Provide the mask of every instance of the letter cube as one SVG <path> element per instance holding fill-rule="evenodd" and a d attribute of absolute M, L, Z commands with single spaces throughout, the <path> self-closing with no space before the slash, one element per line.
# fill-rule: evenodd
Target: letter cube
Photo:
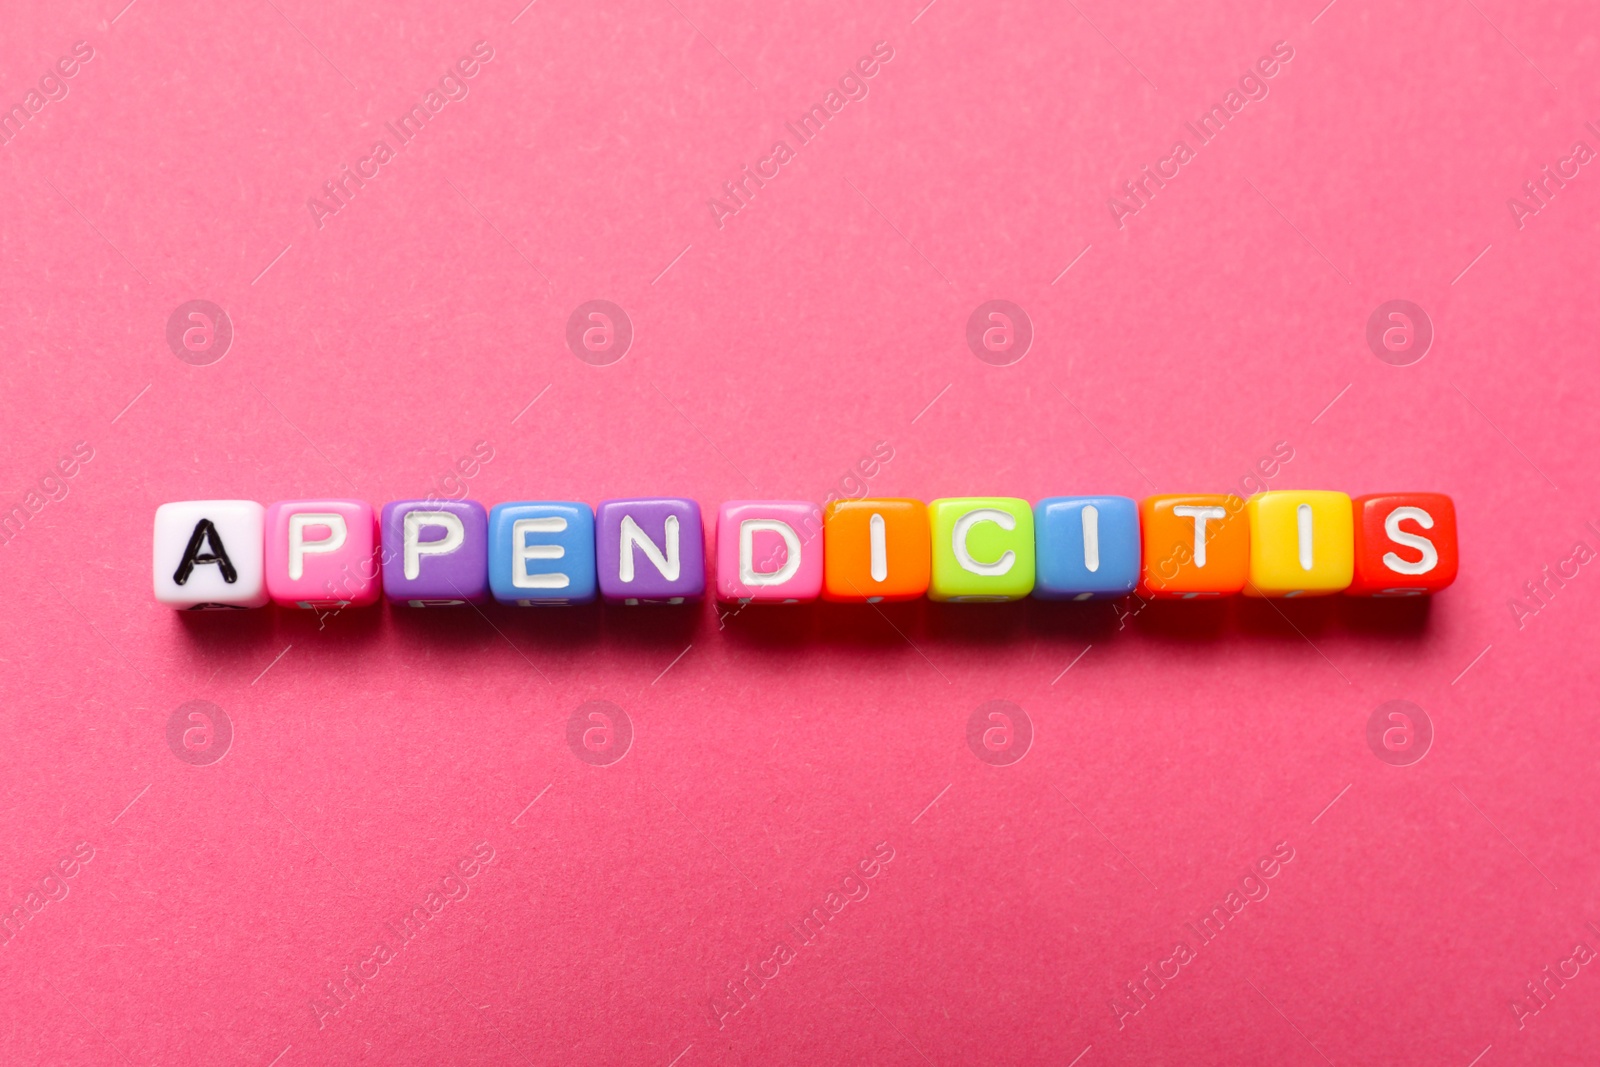
<path fill-rule="evenodd" d="M 595 515 L 587 504 L 574 502 L 520 502 L 495 505 L 489 516 L 489 584 L 497 602 L 524 606 L 584 604 L 596 599 Z"/>
<path fill-rule="evenodd" d="M 1014 498 L 944 498 L 927 504 L 931 537 L 931 570 L 929 596 L 932 600 L 950 602 L 996 602 L 1022 599 L 1031 593 L 1035 579 L 1034 513 L 1027 501 Z"/>
<path fill-rule="evenodd" d="M 1455 510 L 1450 496 L 1436 493 L 1391 493 L 1360 496 L 1352 502 L 1354 533 L 1354 576 L 1347 595 L 1385 597 L 1429 595 L 1450 585 L 1457 575 L 1458 557 Z"/>
<path fill-rule="evenodd" d="M 1250 567 L 1246 596 L 1277 597 L 1319 596 L 1342 592 L 1351 583 L 1354 553 L 1351 504 L 1347 494 L 1330 491 L 1268 491 L 1252 495 L 1246 505 L 1250 542 Z"/>
<path fill-rule="evenodd" d="M 822 590 L 824 566 L 823 522 L 820 508 L 815 503 L 791 501 L 729 501 L 719 507 L 716 537 L 717 595 L 720 600 L 741 602 L 794 603 L 815 600 Z"/>
<path fill-rule="evenodd" d="M 183 610 L 259 608 L 268 603 L 264 567 L 264 537 L 265 509 L 258 502 L 243 500 L 214 500 L 165 503 L 157 508 L 154 522 L 153 555 L 154 594 L 158 602 Z"/>
<path fill-rule="evenodd" d="M 1243 590 L 1249 573 L 1249 526 L 1242 500 L 1235 495 L 1173 494 L 1148 497 L 1139 504 L 1143 546 L 1141 588 L 1152 597 L 1189 599 L 1233 595 Z"/>
<path fill-rule="evenodd" d="M 380 522 L 382 541 L 382 583 L 385 596 L 392 602 L 417 607 L 448 606 L 485 600 L 488 588 L 488 553 L 487 512 L 481 503 L 474 501 L 408 500 L 388 503 L 382 508 Z"/>
<path fill-rule="evenodd" d="M 831 601 L 878 603 L 919 599 L 929 590 L 931 567 L 931 544 L 928 508 L 924 502 L 910 499 L 835 500 L 826 506 L 824 517 L 824 599 Z"/>
<path fill-rule="evenodd" d="M 1036 574 L 1034 598 L 1084 600 L 1120 597 L 1132 593 L 1138 583 L 1141 555 L 1138 503 L 1131 498 L 1116 496 L 1052 497 L 1035 504 Z"/>
<path fill-rule="evenodd" d="M 604 500 L 596 510 L 596 560 L 600 592 L 607 602 L 629 604 L 654 603 L 679 603 L 702 596 L 705 590 L 705 549 L 700 507 L 695 501 L 682 498 Z"/>
<path fill-rule="evenodd" d="M 265 562 L 267 594 L 279 606 L 311 609 L 367 606 L 378 601 L 381 589 L 377 520 L 370 503 L 352 500 L 328 499 L 275 502 L 265 510 Z"/>

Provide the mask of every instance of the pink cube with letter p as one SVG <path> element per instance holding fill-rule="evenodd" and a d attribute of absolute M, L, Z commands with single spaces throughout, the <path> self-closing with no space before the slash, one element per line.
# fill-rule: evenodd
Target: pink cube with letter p
<path fill-rule="evenodd" d="M 795 603 L 816 600 L 821 593 L 823 578 L 823 520 L 818 504 L 792 501 L 731 501 L 720 506 L 717 527 L 717 596 L 724 601 L 779 603 Z"/>
<path fill-rule="evenodd" d="M 277 501 L 265 510 L 265 562 L 267 591 L 274 603 L 284 607 L 320 609 L 371 605 L 378 599 L 381 588 L 376 515 L 371 505 L 360 500 L 330 500 Z"/>

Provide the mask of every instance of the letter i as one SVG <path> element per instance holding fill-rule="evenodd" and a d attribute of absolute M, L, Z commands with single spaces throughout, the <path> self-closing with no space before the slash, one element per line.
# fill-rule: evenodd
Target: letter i
<path fill-rule="evenodd" d="M 1092 573 L 1099 571 L 1100 557 L 1098 533 L 1099 510 L 1094 505 L 1087 505 L 1081 509 L 1081 520 L 1084 548 L 1084 565 L 1086 570 Z"/>
<path fill-rule="evenodd" d="M 886 524 L 882 514 L 873 513 L 869 521 L 870 557 L 870 575 L 875 582 L 884 582 L 887 578 Z"/>
<path fill-rule="evenodd" d="M 1298 562 L 1303 571 L 1311 571 L 1314 562 L 1313 545 L 1313 514 L 1310 504 L 1301 503 L 1297 508 Z"/>

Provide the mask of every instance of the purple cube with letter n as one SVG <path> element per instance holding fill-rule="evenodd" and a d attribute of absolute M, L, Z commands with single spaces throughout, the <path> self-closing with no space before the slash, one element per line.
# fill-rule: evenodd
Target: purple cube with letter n
<path fill-rule="evenodd" d="M 596 563 L 601 594 L 609 604 L 680 603 L 701 597 L 705 588 L 705 555 L 701 509 L 695 501 L 682 498 L 650 498 L 605 500 L 596 508 Z"/>
<path fill-rule="evenodd" d="M 486 508 L 476 501 L 411 500 L 391 502 L 383 507 L 380 520 L 382 569 L 385 593 L 391 601 L 417 607 L 457 605 L 486 599 L 488 591 L 488 533 Z"/>

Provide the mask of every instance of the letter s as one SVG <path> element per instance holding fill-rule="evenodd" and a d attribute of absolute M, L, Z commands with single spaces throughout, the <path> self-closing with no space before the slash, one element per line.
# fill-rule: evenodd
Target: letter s
<path fill-rule="evenodd" d="M 1426 574 L 1438 565 L 1438 553 L 1432 541 L 1426 537 L 1401 530 L 1400 523 L 1408 519 L 1415 522 L 1425 530 L 1434 527 L 1434 520 L 1428 512 L 1420 508 L 1407 506 L 1394 508 L 1384 519 L 1384 530 L 1389 539 L 1397 544 L 1420 552 L 1420 559 L 1409 562 L 1393 552 L 1386 552 L 1382 558 L 1386 567 L 1400 574 L 1416 576 Z"/>

